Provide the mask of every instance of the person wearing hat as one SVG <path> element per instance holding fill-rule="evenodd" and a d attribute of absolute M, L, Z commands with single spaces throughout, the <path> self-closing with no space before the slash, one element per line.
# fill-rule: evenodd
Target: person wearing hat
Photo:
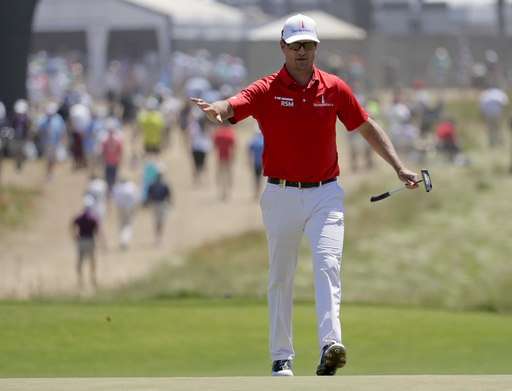
<path fill-rule="evenodd" d="M 90 195 L 85 195 L 82 200 L 84 208 L 83 212 L 74 218 L 73 218 L 71 226 L 71 236 L 76 243 L 78 252 L 77 267 L 78 286 L 83 288 L 83 264 L 86 258 L 88 258 L 90 262 L 90 279 L 93 286 L 96 286 L 96 259 L 95 255 L 96 245 L 96 240 L 99 236 L 99 229 L 100 225 L 97 219 L 92 212 L 95 202 L 94 197 Z"/>
<path fill-rule="evenodd" d="M 113 118 L 107 118 L 104 123 L 107 133 L 107 137 L 102 143 L 101 149 L 105 172 L 105 180 L 107 183 L 109 195 L 114 184 L 117 180 L 117 174 L 119 167 L 122 162 L 123 152 L 123 140 L 118 133 L 119 126 L 120 126 L 117 120 Z"/>
<path fill-rule="evenodd" d="M 29 112 L 29 105 L 27 99 L 17 99 L 14 104 L 12 114 L 10 120 L 10 126 L 13 130 L 13 138 L 9 140 L 8 149 L 10 154 L 14 159 L 16 163 L 17 172 L 21 172 L 24 163 L 26 159 L 26 148 L 32 140 L 31 130 L 31 122 Z"/>
<path fill-rule="evenodd" d="M 111 194 L 111 199 L 117 208 L 119 216 L 119 224 L 118 239 L 121 249 L 126 250 L 131 242 L 132 234 L 132 220 L 136 210 L 140 202 L 140 191 L 134 182 L 129 179 L 124 172 L 113 186 Z"/>
<path fill-rule="evenodd" d="M 57 153 L 59 148 L 66 148 L 66 125 L 62 117 L 58 112 L 58 104 L 55 102 L 49 102 L 45 108 L 45 114 L 40 123 L 37 129 L 36 137 L 38 141 L 47 165 L 46 175 L 48 180 L 52 179 L 55 164 L 57 160 Z"/>
<path fill-rule="evenodd" d="M 2 138 L 8 138 L 9 134 L 9 133 L 8 129 L 4 128 L 7 122 L 6 109 L 4 104 L 1 100 L 0 103 L 0 183 L 1 185 L 2 173 L 2 163 L 4 155 L 3 145 L 2 142 Z"/>
<path fill-rule="evenodd" d="M 157 98 L 153 96 L 149 96 L 146 101 L 146 108 L 140 112 L 137 117 L 137 127 L 142 136 L 145 154 L 155 155 L 159 155 L 163 146 L 166 126 L 164 115 L 159 111 L 159 102 Z"/>
<path fill-rule="evenodd" d="M 147 204 L 153 209 L 154 217 L 154 242 L 156 246 L 161 244 L 164 226 L 167 213 L 173 204 L 172 192 L 170 186 L 164 179 L 164 175 L 166 167 L 161 163 L 156 164 L 156 179 L 149 185 L 147 193 Z"/>
<path fill-rule="evenodd" d="M 339 317 L 341 297 L 340 271 L 344 236 L 344 192 L 336 180 L 340 173 L 336 140 L 336 119 L 340 120 L 348 131 L 358 131 L 375 151 L 394 169 L 398 177 L 410 189 L 417 188 L 418 174 L 407 169 L 400 159 L 385 132 L 363 109 L 347 85 L 338 77 L 319 70 L 314 64 L 319 42 L 315 21 L 304 15 L 299 14 L 286 19 L 281 35 L 280 48 L 286 63 L 278 72 L 255 82 L 230 99 L 209 103 L 197 98 L 191 98 L 207 115 L 211 121 L 221 123 L 224 119 L 234 124 L 250 116 L 256 119 L 264 137 L 263 163 L 264 173 L 268 180 L 260 201 L 268 241 L 269 265 L 267 297 L 269 314 L 269 345 L 273 376 L 294 376 L 290 365 L 295 356 L 292 331 L 293 286 L 302 236 L 306 235 L 312 254 L 319 353 L 320 358 L 316 371 L 317 376 L 334 375 L 346 362 L 346 350 L 343 344 Z"/>

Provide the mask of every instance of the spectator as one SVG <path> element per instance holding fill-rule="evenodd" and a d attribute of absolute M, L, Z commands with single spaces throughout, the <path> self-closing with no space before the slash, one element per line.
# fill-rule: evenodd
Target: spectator
<path fill-rule="evenodd" d="M 506 93 L 493 84 L 490 84 L 487 89 L 481 92 L 478 98 L 478 107 L 484 121 L 488 135 L 488 140 L 490 148 L 495 148 L 503 144 L 504 137 L 502 133 L 502 126 L 501 122 L 503 119 L 504 109 L 509 105 L 509 99 Z"/>
<path fill-rule="evenodd" d="M 26 153 L 25 149 L 27 144 L 32 138 L 30 133 L 31 125 L 29 114 L 29 107 L 28 102 L 24 99 L 18 99 L 15 103 L 13 109 L 13 113 L 11 117 L 11 126 L 14 132 L 13 137 L 9 142 L 8 149 L 9 147 L 9 154 L 15 159 L 17 171 L 21 172 L 26 157 Z"/>
<path fill-rule="evenodd" d="M 456 80 L 463 93 L 471 86 L 472 71 L 474 64 L 474 60 L 472 55 L 471 50 L 469 46 L 465 45 L 460 46 L 458 56 L 456 60 Z"/>
<path fill-rule="evenodd" d="M 46 105 L 45 111 L 45 115 L 38 127 L 36 135 L 40 145 L 42 152 L 47 164 L 46 176 L 48 181 L 52 179 L 52 178 L 59 148 L 66 148 L 66 125 L 61 115 L 57 113 L 58 108 L 58 104 L 54 102 L 51 102 Z"/>
<path fill-rule="evenodd" d="M 413 157 L 413 153 L 416 149 L 416 144 L 420 134 L 418 127 L 411 123 L 411 116 L 404 116 L 401 122 L 397 122 L 393 124 L 390 128 L 390 138 L 397 152 L 401 155 L 411 158 Z"/>
<path fill-rule="evenodd" d="M 445 88 L 450 79 L 451 74 L 453 65 L 451 57 L 447 49 L 443 47 L 438 47 L 435 51 L 428 66 L 427 70 L 436 86 L 436 87 L 441 88 Z"/>
<path fill-rule="evenodd" d="M 109 106 L 109 113 L 115 113 L 120 97 L 122 85 L 121 65 L 119 61 L 115 60 L 110 62 L 107 70 L 105 74 L 105 78 L 106 98 L 108 102 Z"/>
<path fill-rule="evenodd" d="M 166 139 L 170 145 L 171 136 L 175 127 L 179 125 L 179 120 L 181 108 L 181 102 L 178 98 L 173 95 L 172 90 L 168 89 L 164 89 L 162 93 L 162 102 L 160 106 L 160 109 L 165 118 L 166 126 Z"/>
<path fill-rule="evenodd" d="M 154 239 L 157 246 L 161 244 L 164 226 L 167 214 L 170 208 L 173 204 L 173 198 L 170 186 L 163 180 L 163 177 L 165 169 L 162 165 L 157 165 L 157 175 L 155 181 L 151 183 L 148 189 L 147 198 L 148 203 L 154 211 Z"/>
<path fill-rule="evenodd" d="M 109 193 L 110 193 L 115 182 L 116 182 L 118 169 L 122 161 L 123 149 L 123 143 L 121 137 L 116 133 L 118 129 L 118 122 L 112 118 L 108 118 L 105 122 L 105 127 L 108 133 L 107 139 L 102 142 L 102 153 L 105 171 L 105 179 L 107 183 Z"/>
<path fill-rule="evenodd" d="M 153 154 L 158 155 L 163 147 L 166 123 L 165 125 L 165 119 L 163 115 L 159 110 L 159 101 L 154 97 L 149 97 L 146 101 L 146 109 L 140 112 L 137 117 L 137 124 L 139 131 L 142 135 L 144 148 L 146 154 Z"/>
<path fill-rule="evenodd" d="M 140 201 L 140 193 L 135 183 L 129 180 L 125 177 L 121 177 L 119 181 L 115 183 L 112 189 L 111 198 L 118 210 L 119 216 L 119 233 L 118 237 L 119 243 L 122 249 L 127 249 L 131 241 L 132 233 L 132 218 L 135 212 L 136 208 Z"/>
<path fill-rule="evenodd" d="M 215 127 L 213 134 L 213 140 L 217 153 L 217 183 L 219 187 L 221 199 L 225 201 L 228 197 L 231 190 L 233 181 L 232 176 L 232 164 L 234 159 L 235 143 L 235 135 L 232 127 L 227 125 Z"/>
<path fill-rule="evenodd" d="M 250 159 L 252 164 L 254 179 L 254 198 L 257 202 L 261 194 L 261 190 L 263 167 L 262 159 L 263 149 L 263 135 L 260 130 L 256 122 L 254 128 L 256 134 L 252 139 L 249 144 L 249 151 Z"/>
<path fill-rule="evenodd" d="M 7 139 L 9 137 L 8 132 L 10 133 L 8 129 L 5 128 L 7 121 L 5 105 L 0 100 L 0 183 L 1 185 L 2 169 L 2 165 L 4 154 L 4 144 L 2 140 L 2 139 L 6 138 Z"/>
<path fill-rule="evenodd" d="M 71 106 L 69 112 L 69 116 L 72 139 L 72 152 L 74 160 L 74 169 L 77 170 L 82 169 L 86 167 L 86 159 L 83 148 L 83 142 L 84 134 L 90 125 L 92 120 L 91 113 L 89 106 L 83 103 L 78 103 Z"/>
<path fill-rule="evenodd" d="M 94 174 L 92 174 L 89 179 L 86 185 L 85 194 L 91 196 L 94 201 L 94 203 L 90 208 L 91 213 L 95 216 L 97 220 L 101 223 L 105 217 L 107 213 L 107 185 L 105 181 L 99 178 Z"/>
<path fill-rule="evenodd" d="M 147 206 L 147 194 L 149 186 L 155 181 L 158 173 L 157 165 L 158 166 L 157 160 L 153 158 L 149 157 L 143 161 L 142 175 L 141 182 L 141 203 Z"/>
<path fill-rule="evenodd" d="M 91 120 L 88 126 L 84 130 L 82 137 L 82 147 L 84 156 L 85 164 L 91 174 L 97 169 L 100 163 L 101 147 L 102 142 L 100 137 L 105 127 L 104 123 L 106 111 L 103 107 L 94 107 L 91 111 Z"/>
<path fill-rule="evenodd" d="M 90 276 L 91 284 L 95 287 L 97 282 L 96 277 L 96 241 L 99 235 L 100 224 L 92 212 L 92 208 L 95 202 L 93 196 L 87 195 L 83 197 L 84 211 L 72 220 L 71 229 L 71 235 L 77 246 L 78 257 L 76 269 L 79 289 L 83 287 L 83 264 L 86 259 L 89 259 L 90 265 Z"/>
<path fill-rule="evenodd" d="M 123 90 L 121 94 L 120 100 L 120 104 L 122 109 L 122 113 L 121 117 L 124 125 L 128 127 L 132 130 L 132 126 L 136 121 L 138 107 L 136 103 L 137 94 L 131 86 L 126 86 Z"/>
<path fill-rule="evenodd" d="M 202 184 L 204 181 L 204 177 L 206 161 L 206 157 L 212 146 L 212 142 L 209 133 L 210 125 L 206 116 L 195 108 L 190 113 L 187 131 L 187 135 L 194 165 L 193 178 L 193 184 Z"/>
<path fill-rule="evenodd" d="M 446 158 L 448 162 L 454 162 L 461 149 L 462 144 L 461 140 L 457 137 L 455 122 L 453 118 L 449 117 L 445 117 L 437 124 L 434 130 L 435 140 L 435 145 L 437 150 L 443 154 Z"/>

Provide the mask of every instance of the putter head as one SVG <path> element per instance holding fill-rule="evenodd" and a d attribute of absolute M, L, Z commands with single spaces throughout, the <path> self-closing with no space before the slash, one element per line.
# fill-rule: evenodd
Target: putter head
<path fill-rule="evenodd" d="M 429 192 L 432 188 L 432 184 L 428 170 L 424 169 L 422 169 L 421 172 L 423 179 L 423 180 L 425 187 L 426 192 Z"/>

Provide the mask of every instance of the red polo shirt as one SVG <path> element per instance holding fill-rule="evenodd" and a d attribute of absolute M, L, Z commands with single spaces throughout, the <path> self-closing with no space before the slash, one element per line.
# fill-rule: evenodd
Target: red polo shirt
<path fill-rule="evenodd" d="M 338 117 L 348 130 L 352 131 L 364 123 L 368 117 L 346 84 L 340 78 L 314 68 L 313 77 L 309 84 L 305 87 L 293 81 L 284 67 L 279 72 L 254 82 L 234 97 L 227 99 L 234 109 L 234 117 L 228 120 L 233 124 L 250 116 L 254 117 L 258 122 L 264 138 L 263 164 L 265 176 L 300 182 L 313 182 L 322 181 L 339 175 L 338 156 L 336 144 L 336 121 Z"/>

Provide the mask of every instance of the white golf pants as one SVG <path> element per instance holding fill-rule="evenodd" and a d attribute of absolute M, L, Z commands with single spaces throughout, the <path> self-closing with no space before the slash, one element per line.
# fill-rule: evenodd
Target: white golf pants
<path fill-rule="evenodd" d="M 269 333 L 269 346 L 271 360 L 294 359 L 292 324 L 293 286 L 302 235 L 306 235 L 312 254 L 318 334 L 319 352 L 328 341 L 341 343 L 341 328 L 339 318 L 341 295 L 340 270 L 344 233 L 344 191 L 335 181 L 316 188 L 304 189 L 267 184 L 260 202 L 268 242 L 269 262 L 268 287 Z"/>

